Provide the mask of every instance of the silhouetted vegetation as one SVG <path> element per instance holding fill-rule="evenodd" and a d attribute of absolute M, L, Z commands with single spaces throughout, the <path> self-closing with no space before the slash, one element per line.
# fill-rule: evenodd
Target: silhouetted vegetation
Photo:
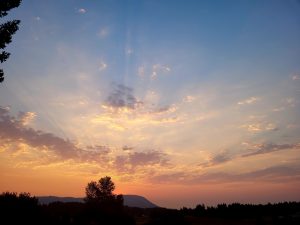
<path fill-rule="evenodd" d="M 212 218 L 215 220 L 213 224 L 258 224 L 280 224 L 284 225 L 295 224 L 300 224 L 300 202 L 285 202 L 283 203 L 279 203 L 262 205 L 246 204 L 235 203 L 227 205 L 228 204 L 219 204 L 215 207 L 205 207 L 205 205 L 198 205 L 193 209 L 184 207 L 180 210 L 186 217 L 193 218 L 192 221 L 205 221 Z"/>
<path fill-rule="evenodd" d="M 123 200 L 122 195 L 117 195 L 113 194 L 115 186 L 110 177 L 105 177 L 100 179 L 98 183 L 92 181 L 87 185 L 85 203 L 70 202 L 66 203 L 58 202 L 43 205 L 39 204 L 38 199 L 29 195 L 28 193 L 22 193 L 20 194 L 7 192 L 0 194 L 0 212 L 1 224 L 32 224 L 55 225 L 99 225 L 97 224 L 117 225 L 121 224 L 128 225 L 134 225 L 135 223 L 134 218 L 124 211 Z"/>
<path fill-rule="evenodd" d="M 122 195 L 117 195 L 113 194 L 114 189 L 115 191 L 115 186 L 111 179 L 112 178 L 107 176 L 102 178 L 97 182 L 93 181 L 89 183 L 88 184 L 86 188 L 86 196 L 84 199 L 90 209 L 102 209 L 100 210 L 105 211 L 108 213 L 117 212 L 121 212 L 123 208 L 123 206 L 124 200 Z"/>
<path fill-rule="evenodd" d="M 129 217 L 125 214 L 123 210 L 124 206 L 123 204 L 124 200 L 122 195 L 116 195 L 112 192 L 115 190 L 115 186 L 110 177 L 107 176 L 102 178 L 97 182 L 93 181 L 89 183 L 86 188 L 86 196 L 84 200 L 86 204 L 85 205 L 85 217 L 88 218 L 95 224 L 103 224 L 101 223 L 110 224 L 134 224 L 134 220 Z"/>
<path fill-rule="evenodd" d="M 38 224 L 39 221 L 41 221 L 41 209 L 38 203 L 38 199 L 34 197 L 31 197 L 29 193 L 20 193 L 19 195 L 16 193 L 5 192 L 0 195 L 0 209 L 1 219 L 0 224 L 24 224 L 25 222 L 28 224 Z"/>
<path fill-rule="evenodd" d="M 34 225 L 38 224 L 49 225 L 98 225 L 102 224 L 111 225 L 135 225 L 195 225 L 199 224 L 220 225 L 236 225 L 240 224 L 247 225 L 296 225 L 300 224 L 300 202 L 288 202 L 262 205 L 244 204 L 235 203 L 233 204 L 220 204 L 216 206 L 207 206 L 200 204 L 193 208 L 188 208 L 184 207 L 179 210 L 175 209 L 158 208 L 140 208 L 124 206 L 122 195 L 116 195 L 113 193 L 115 186 L 110 177 L 104 177 L 97 182 L 91 181 L 86 188 L 86 195 L 84 203 L 80 202 L 55 202 L 48 204 L 40 204 L 37 198 L 32 196 L 28 193 L 18 193 L 5 192 L 0 195 L 0 212 L 1 224 L 29 224 Z"/>
<path fill-rule="evenodd" d="M 13 21 L 8 21 L 0 25 L 0 49 L 4 49 L 12 40 L 12 35 L 18 30 L 18 26 L 20 22 L 20 20 L 11 20 Z M 19 6 L 21 2 L 21 0 L 1 0 L 0 3 L 0 17 L 2 17 L 6 16 L 8 11 L 14 8 Z M 11 54 L 5 51 L 0 52 L 0 62 L 2 63 L 8 59 L 10 55 Z M 4 78 L 4 73 L 2 69 L 0 69 L 0 82 L 3 82 Z"/>

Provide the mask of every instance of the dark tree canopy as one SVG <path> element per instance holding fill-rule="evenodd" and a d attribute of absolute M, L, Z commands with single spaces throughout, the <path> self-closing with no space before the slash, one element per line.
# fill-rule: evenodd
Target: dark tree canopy
<path fill-rule="evenodd" d="M 18 30 L 18 26 L 20 22 L 20 20 L 11 20 L 13 21 L 8 21 L 0 25 L 0 49 L 4 49 L 12 40 L 12 35 Z M 6 16 L 8 11 L 14 8 L 19 6 L 21 2 L 21 0 L 0 0 L 0 17 L 2 17 Z M 1 51 L 0 56 L 0 62 L 2 63 L 8 59 L 10 55 L 11 54 L 5 51 Z M 3 82 L 4 78 L 4 73 L 2 69 L 0 69 L 0 82 Z"/>
<path fill-rule="evenodd" d="M 89 182 L 86 188 L 86 196 L 85 201 L 88 202 L 94 201 L 95 202 L 99 202 L 107 200 L 115 197 L 115 195 L 113 193 L 115 186 L 111 179 L 112 178 L 107 176 L 102 178 L 97 182 L 93 181 Z"/>
<path fill-rule="evenodd" d="M 91 206 L 94 207 L 101 209 L 105 211 L 114 211 L 116 212 L 122 210 L 124 200 L 122 195 L 116 195 L 112 192 L 115 190 L 115 186 L 113 182 L 110 177 L 106 176 L 106 177 L 101 178 L 98 182 L 92 181 L 87 185 L 86 189 L 86 193 L 85 202 Z"/>

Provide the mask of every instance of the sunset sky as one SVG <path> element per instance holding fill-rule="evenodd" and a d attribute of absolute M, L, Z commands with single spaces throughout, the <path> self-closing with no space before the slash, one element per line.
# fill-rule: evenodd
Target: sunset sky
<path fill-rule="evenodd" d="M 116 193 L 143 195 L 160 206 L 178 208 L 183 206 L 194 207 L 197 203 L 213 204 L 225 202 L 260 203 L 300 200 L 300 0 L 106 0 L 23 0 L 20 6 L 10 11 L 8 16 L 1 19 L 1 23 L 10 19 L 21 19 L 20 28 L 13 37 L 13 42 L 5 49 L 12 54 L 7 61 L 1 65 L 5 73 L 5 80 L 0 86 L 0 191 L 29 192 L 33 195 L 84 196 L 84 188 L 88 182 L 109 175 L 117 186 Z"/>

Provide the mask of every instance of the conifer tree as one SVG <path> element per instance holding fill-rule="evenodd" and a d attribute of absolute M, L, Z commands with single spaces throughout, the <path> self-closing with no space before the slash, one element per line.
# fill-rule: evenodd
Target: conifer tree
<path fill-rule="evenodd" d="M 9 57 L 10 55 L 11 54 L 3 50 L 12 40 L 12 35 L 18 30 L 18 26 L 20 22 L 20 20 L 11 20 L 13 21 L 8 21 L 0 25 L 0 50 L 1 48 L 0 57 L 0 62 L 2 63 L 6 61 Z M 7 12 L 12 9 L 19 6 L 21 2 L 21 0 L 0 0 L 0 16 L 1 18 L 7 15 L 8 14 Z M 3 82 L 4 78 L 4 73 L 2 69 L 0 69 L 0 82 Z"/>

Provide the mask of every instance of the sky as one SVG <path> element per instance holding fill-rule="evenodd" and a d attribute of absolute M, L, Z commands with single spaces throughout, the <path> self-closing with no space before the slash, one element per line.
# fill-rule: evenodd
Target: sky
<path fill-rule="evenodd" d="M 12 54 L 7 61 L 1 65 L 5 73 L 5 80 L 0 86 L 0 191 L 29 192 L 33 195 L 84 196 L 86 183 L 110 175 L 116 186 L 116 193 L 143 195 L 159 206 L 177 208 L 184 206 L 193 207 L 200 203 L 211 205 L 225 202 L 260 203 L 300 200 L 300 1 L 296 0 L 172 0 L 73 0 L 55 1 L 23 0 L 20 6 L 10 11 L 8 16 L 1 18 L 1 22 L 12 19 L 21 19 L 20 28 L 13 37 L 13 42 L 5 49 Z"/>

